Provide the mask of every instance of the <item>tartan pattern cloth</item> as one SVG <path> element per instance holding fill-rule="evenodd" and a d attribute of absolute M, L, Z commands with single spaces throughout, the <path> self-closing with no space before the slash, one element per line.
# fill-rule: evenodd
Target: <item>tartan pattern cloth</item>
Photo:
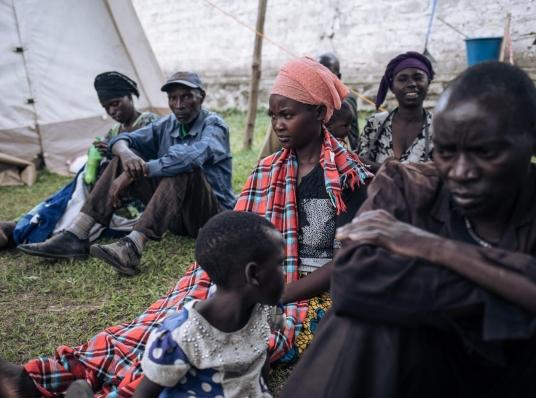
<path fill-rule="evenodd" d="M 193 299 L 206 299 L 211 284 L 210 277 L 194 262 L 172 290 L 153 304 L 142 314 L 131 322 L 108 328 L 95 336 L 87 343 L 74 348 L 63 346 L 58 348 L 54 357 L 33 359 L 24 365 L 25 371 L 29 374 L 44 397 L 61 397 L 72 381 L 84 378 L 93 388 L 95 398 L 130 398 L 141 380 L 142 372 L 140 362 L 149 335 L 162 321 L 169 314 L 180 309 L 185 303 Z M 248 179 L 234 210 L 251 211 L 268 218 L 285 237 L 287 256 L 284 266 L 287 284 L 298 279 L 297 215 L 296 185 L 297 160 L 292 150 L 285 149 L 262 160 Z M 324 169 L 327 190 L 338 211 L 343 211 L 341 192 L 345 186 L 353 188 L 370 176 L 355 154 L 348 152 L 325 130 L 321 161 Z M 284 310 L 287 317 L 285 329 L 270 339 L 271 360 L 277 360 L 290 350 L 307 312 L 307 300 L 287 305 Z"/>
<path fill-rule="evenodd" d="M 98 334 L 85 344 L 74 348 L 62 346 L 57 349 L 54 357 L 40 357 L 27 362 L 24 367 L 44 397 L 60 397 L 74 380 L 85 379 L 95 392 L 93 398 L 126 398 L 132 396 L 142 377 L 141 360 L 147 340 L 152 331 L 159 326 L 165 317 L 181 308 L 185 303 L 194 299 L 205 299 L 211 282 L 206 274 L 194 263 L 167 294 L 155 302 L 140 316 L 131 322 L 108 328 Z"/>

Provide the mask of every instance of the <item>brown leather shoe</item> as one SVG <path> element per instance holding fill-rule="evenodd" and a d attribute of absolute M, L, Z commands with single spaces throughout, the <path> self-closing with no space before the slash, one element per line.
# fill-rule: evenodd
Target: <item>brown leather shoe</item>
<path fill-rule="evenodd" d="M 16 222 L 8 222 L 0 221 L 0 249 L 6 248 L 15 246 L 14 245 L 13 234 L 13 232 L 16 226 Z"/>
<path fill-rule="evenodd" d="M 82 240 L 72 233 L 68 231 L 63 231 L 43 242 L 28 244 L 22 244 L 17 246 L 17 250 L 27 254 L 41 257 L 57 259 L 84 259 L 88 257 L 89 251 L 89 240 L 87 239 Z"/>
<path fill-rule="evenodd" d="M 139 253 L 137 248 L 130 238 L 125 237 L 114 243 L 106 245 L 95 244 L 91 245 L 90 250 L 91 256 L 101 259 L 113 267 L 118 273 L 128 276 L 134 276 L 140 272 L 138 268 L 141 258 L 141 253 Z"/>

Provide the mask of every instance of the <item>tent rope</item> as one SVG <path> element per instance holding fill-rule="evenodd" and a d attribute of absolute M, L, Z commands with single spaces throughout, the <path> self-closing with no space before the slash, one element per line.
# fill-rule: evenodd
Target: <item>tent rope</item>
<path fill-rule="evenodd" d="M 254 33 L 278 48 L 289 55 L 295 58 L 299 58 L 300 56 L 290 50 L 269 37 L 262 32 L 257 31 L 255 28 L 247 24 L 242 21 L 237 17 L 231 13 L 223 9 L 210 0 L 204 0 L 206 3 L 223 14 L 234 20 L 236 22 Z M 371 105 L 375 106 L 375 102 L 365 96 L 354 89 L 349 87 L 350 91 L 352 93 Z M 380 107 L 381 112 L 386 110 L 384 108 Z"/>

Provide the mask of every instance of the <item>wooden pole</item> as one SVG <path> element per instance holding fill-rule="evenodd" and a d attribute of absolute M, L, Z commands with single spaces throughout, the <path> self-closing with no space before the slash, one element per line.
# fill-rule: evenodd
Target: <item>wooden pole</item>
<path fill-rule="evenodd" d="M 247 118 L 246 126 L 243 145 L 245 149 L 251 149 L 253 140 L 255 121 L 257 111 L 259 87 L 261 74 L 261 65 L 262 47 L 265 17 L 267 5 L 267 0 L 258 0 L 258 9 L 256 25 L 256 30 L 253 55 L 252 68 L 252 74 L 250 82 L 249 98 Z"/>
<path fill-rule="evenodd" d="M 505 25 L 503 37 L 500 50 L 499 61 L 502 62 L 506 62 L 514 65 L 513 59 L 513 55 L 511 37 L 511 15 L 512 14 L 508 13 L 505 19 Z"/>

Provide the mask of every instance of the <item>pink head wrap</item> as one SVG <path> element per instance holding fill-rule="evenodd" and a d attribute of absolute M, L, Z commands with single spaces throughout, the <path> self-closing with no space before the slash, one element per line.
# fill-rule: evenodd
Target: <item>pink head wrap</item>
<path fill-rule="evenodd" d="M 327 68 L 311 58 L 306 57 L 293 60 L 282 66 L 276 78 L 270 94 L 278 94 L 302 103 L 314 105 L 324 105 L 326 108 L 326 114 L 323 122 L 326 122 L 330 119 L 335 109 L 340 109 L 342 101 L 349 93 L 349 89 Z"/>

